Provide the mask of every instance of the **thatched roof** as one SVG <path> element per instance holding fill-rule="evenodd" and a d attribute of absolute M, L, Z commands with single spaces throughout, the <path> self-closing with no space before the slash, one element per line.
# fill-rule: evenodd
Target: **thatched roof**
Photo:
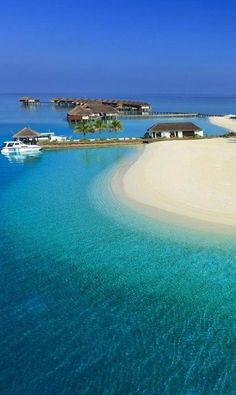
<path fill-rule="evenodd" d="M 31 97 L 25 96 L 22 97 L 18 100 L 21 101 L 26 101 L 30 99 L 31 99 Z"/>
<path fill-rule="evenodd" d="M 95 102 L 88 102 L 83 105 L 79 105 L 74 108 L 70 111 L 68 112 L 68 116 L 75 115 L 91 115 L 95 113 L 104 114 L 119 114 L 117 110 L 113 107 L 110 105 L 105 105 L 101 103 Z"/>
<path fill-rule="evenodd" d="M 112 104 L 116 106 L 139 107 L 150 107 L 150 104 L 146 102 L 130 100 L 122 99 L 102 99 L 102 101 L 105 105 L 107 103 Z"/>
<path fill-rule="evenodd" d="M 32 101 L 39 102 L 39 99 L 30 97 L 28 96 L 24 96 L 20 98 L 19 101 L 21 102 L 25 102 Z"/>
<path fill-rule="evenodd" d="M 13 138 L 28 138 L 37 137 L 41 134 L 29 128 L 26 127 L 20 130 L 20 131 L 13 135 Z"/>
<path fill-rule="evenodd" d="M 93 111 L 94 113 L 111 114 L 119 114 L 117 110 L 112 106 L 110 105 L 106 105 L 102 103 L 96 102 L 88 102 L 87 107 Z"/>
<path fill-rule="evenodd" d="M 191 122 L 179 122 L 175 123 L 171 122 L 173 123 L 159 123 L 154 125 L 147 130 L 150 131 L 155 131 L 159 132 L 166 131 L 183 131 L 181 132 L 188 131 L 198 131 L 203 130 Z"/>
<path fill-rule="evenodd" d="M 95 103 L 106 105 L 109 105 L 117 107 L 135 107 L 139 108 L 144 106 L 150 108 L 150 104 L 146 102 L 140 101 L 131 100 L 123 99 L 95 98 L 65 98 L 59 97 L 61 98 L 54 98 L 51 100 L 55 102 L 70 103 L 79 103 L 84 104 L 84 103 L 88 104 Z"/>
<path fill-rule="evenodd" d="M 91 108 L 90 110 L 89 108 L 79 105 L 77 106 L 70 111 L 68 113 L 69 117 L 71 115 L 87 115 L 92 114 Z"/>
<path fill-rule="evenodd" d="M 61 99 L 59 97 L 55 97 L 51 99 L 51 102 L 57 102 Z"/>

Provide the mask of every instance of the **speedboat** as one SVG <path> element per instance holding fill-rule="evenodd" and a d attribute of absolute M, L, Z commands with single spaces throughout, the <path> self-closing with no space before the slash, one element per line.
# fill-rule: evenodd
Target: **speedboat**
<path fill-rule="evenodd" d="M 41 150 L 43 148 L 35 144 L 27 144 L 23 143 L 20 141 L 7 141 L 9 142 L 4 142 L 3 147 L 1 150 L 1 153 L 5 154 L 5 153 L 9 154 L 10 153 L 28 153 L 37 152 Z"/>

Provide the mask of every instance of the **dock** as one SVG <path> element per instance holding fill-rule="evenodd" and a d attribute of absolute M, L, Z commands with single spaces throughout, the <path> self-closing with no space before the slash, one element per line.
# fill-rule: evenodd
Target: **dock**
<path fill-rule="evenodd" d="M 140 138 L 119 138 L 117 139 L 89 139 L 73 140 L 62 142 L 42 143 L 40 144 L 43 150 L 48 150 L 69 149 L 99 147 L 125 146 L 140 145 L 146 142 L 144 139 Z"/>
<path fill-rule="evenodd" d="M 151 144 L 157 142 L 163 142 L 163 141 L 167 142 L 176 141 L 197 140 L 195 137 L 181 138 L 174 137 L 169 139 L 157 138 L 134 138 L 102 139 L 91 139 L 71 140 L 64 142 L 39 143 L 43 150 L 53 150 L 68 149 L 89 148 L 96 147 L 94 148 L 101 147 L 106 147 L 129 146 L 136 146 L 146 144 Z M 204 136 L 199 139 L 211 139 L 218 138 L 218 136 Z"/>
<path fill-rule="evenodd" d="M 119 118 L 127 119 L 140 118 L 145 119 L 145 118 L 149 119 L 150 118 L 181 118 L 194 117 L 198 117 L 199 114 L 197 113 L 186 113 L 180 112 L 182 113 L 176 112 L 148 112 L 150 113 L 142 114 L 138 114 L 120 113 L 118 117 Z"/>

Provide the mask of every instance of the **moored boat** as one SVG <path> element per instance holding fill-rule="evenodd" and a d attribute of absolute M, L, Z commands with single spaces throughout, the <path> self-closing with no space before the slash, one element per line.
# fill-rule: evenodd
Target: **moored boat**
<path fill-rule="evenodd" d="M 2 150 L 1 148 L 1 153 L 18 153 L 37 152 L 41 150 L 42 149 L 39 145 L 33 144 L 27 144 L 23 143 L 20 141 L 7 141 L 5 142 L 4 142 Z"/>

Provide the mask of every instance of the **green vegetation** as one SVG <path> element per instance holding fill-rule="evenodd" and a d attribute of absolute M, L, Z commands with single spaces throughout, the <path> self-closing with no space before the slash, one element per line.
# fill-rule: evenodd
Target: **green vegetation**
<path fill-rule="evenodd" d="M 146 132 L 143 137 L 145 139 L 150 139 L 151 138 L 149 134 L 149 132 Z"/>
<path fill-rule="evenodd" d="M 116 132 L 118 132 L 122 130 L 123 128 L 121 122 L 118 120 L 112 120 L 114 121 L 110 122 L 109 126 L 109 130 Z"/>
<path fill-rule="evenodd" d="M 90 122 L 83 120 L 75 126 L 74 131 L 76 133 L 83 133 L 83 134 L 85 137 L 87 133 L 92 132 L 94 131 L 91 124 L 90 123 Z"/>
<path fill-rule="evenodd" d="M 123 128 L 121 123 L 119 120 L 105 121 L 101 119 L 98 119 L 93 121 L 87 120 L 82 120 L 81 122 L 77 123 L 75 127 L 74 128 L 74 133 L 83 133 L 84 137 L 88 133 L 93 133 L 98 131 L 99 132 L 107 130 L 113 132 L 111 131 L 117 132 L 121 131 Z"/>
<path fill-rule="evenodd" d="M 100 131 L 106 130 L 107 126 L 105 122 L 101 119 L 98 119 L 93 122 L 94 130 L 97 131 L 102 132 Z"/>

